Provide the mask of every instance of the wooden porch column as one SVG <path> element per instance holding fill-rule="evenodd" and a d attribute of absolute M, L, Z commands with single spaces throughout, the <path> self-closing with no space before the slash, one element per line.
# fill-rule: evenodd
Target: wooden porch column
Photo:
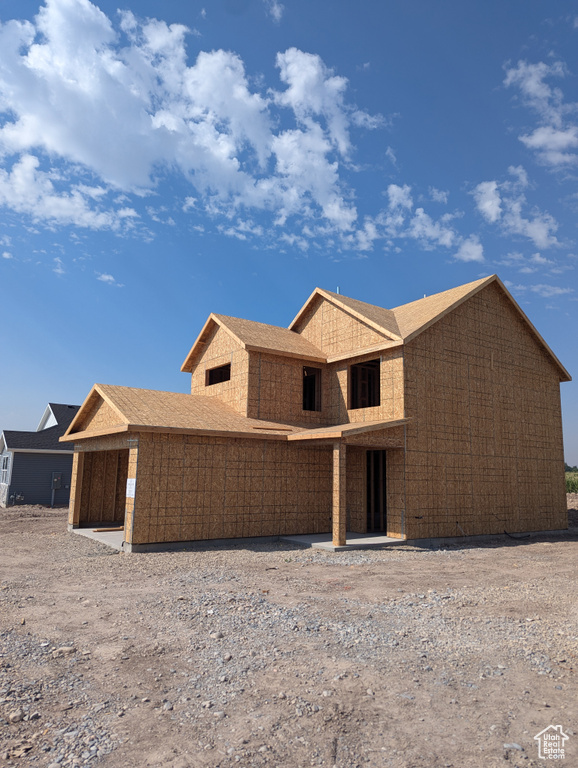
<path fill-rule="evenodd" d="M 80 505 L 84 475 L 84 453 L 75 451 L 73 458 L 71 477 L 68 524 L 70 528 L 75 528 L 79 527 L 80 513 Z"/>
<path fill-rule="evenodd" d="M 125 508 L 124 529 L 124 541 L 132 544 L 133 538 L 135 505 L 139 444 L 138 439 L 134 440 L 129 440 L 129 448 L 128 471 Z"/>
<path fill-rule="evenodd" d="M 333 484 L 332 527 L 333 531 L 332 542 L 334 546 L 345 546 L 346 542 L 346 443 L 338 441 L 333 444 Z"/>

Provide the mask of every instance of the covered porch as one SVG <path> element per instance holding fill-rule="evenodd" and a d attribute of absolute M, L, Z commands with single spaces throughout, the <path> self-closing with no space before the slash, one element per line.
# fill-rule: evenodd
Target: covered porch
<path fill-rule="evenodd" d="M 336 550 L 348 547 L 348 539 L 360 543 L 360 537 L 366 541 L 366 546 L 381 546 L 401 541 L 405 539 L 405 501 L 404 462 L 405 426 L 407 418 L 387 421 L 357 422 L 313 429 L 289 435 L 287 441 L 316 441 L 330 445 L 333 451 L 332 472 L 332 530 L 330 543 L 327 536 L 318 536 L 312 539 L 317 544 L 310 544 L 302 536 L 304 545 Z M 352 505 L 356 513 L 357 531 L 347 532 L 348 521 L 352 516 Z M 354 499 L 348 492 L 348 472 L 355 485 L 356 492 Z M 348 461 L 348 453 L 357 457 L 355 462 Z"/>

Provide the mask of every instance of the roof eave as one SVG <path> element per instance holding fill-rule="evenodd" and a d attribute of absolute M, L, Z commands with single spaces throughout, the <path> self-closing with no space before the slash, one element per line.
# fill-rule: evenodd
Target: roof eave
<path fill-rule="evenodd" d="M 126 424 L 103 428 L 98 430 L 77 432 L 69 434 L 66 434 L 59 439 L 59 442 L 73 442 L 98 437 L 117 434 L 130 431 L 129 425 Z"/>
<path fill-rule="evenodd" d="M 274 355 L 282 357 L 291 358 L 301 360 L 308 362 L 327 363 L 328 359 L 324 356 L 319 356 L 312 354 L 308 354 L 258 346 L 248 344 L 244 346 L 247 351 Z"/>

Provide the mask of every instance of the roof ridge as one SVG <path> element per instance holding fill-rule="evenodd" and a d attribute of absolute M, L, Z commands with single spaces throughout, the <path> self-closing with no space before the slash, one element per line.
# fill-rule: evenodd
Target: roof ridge
<path fill-rule="evenodd" d="M 497 274 L 492 274 L 471 282 L 458 285 L 433 294 L 425 295 L 421 298 L 410 301 L 392 308 L 391 312 L 395 312 L 400 309 L 407 306 L 430 300 L 461 289 L 468 289 L 472 290 L 474 286 L 481 285 L 486 281 L 489 283 L 491 279 L 497 279 Z"/>

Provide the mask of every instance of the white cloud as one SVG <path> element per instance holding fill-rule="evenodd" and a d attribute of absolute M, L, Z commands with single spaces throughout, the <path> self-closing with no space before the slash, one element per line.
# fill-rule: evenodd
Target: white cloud
<path fill-rule="evenodd" d="M 578 104 L 565 102 L 563 91 L 559 88 L 550 86 L 547 81 L 553 78 L 564 78 L 567 74 L 567 67 L 561 62 L 529 64 L 525 61 L 519 61 L 517 66 L 507 69 L 504 83 L 506 87 L 518 87 L 522 102 L 537 114 L 540 125 L 530 132 L 519 136 L 520 141 L 529 149 L 534 151 L 539 162 L 554 169 L 562 169 L 578 163 L 578 125 L 575 120 Z"/>
<path fill-rule="evenodd" d="M 503 282 L 509 290 L 521 293 L 528 291 L 535 293 L 544 298 L 550 298 L 556 296 L 567 295 L 575 292 L 573 288 L 564 288 L 547 284 L 535 284 L 531 285 L 515 284 L 507 280 Z"/>
<path fill-rule="evenodd" d="M 391 162 L 393 166 L 397 167 L 397 158 L 395 152 L 392 147 L 388 146 L 385 151 L 385 155 L 390 162 Z"/>
<path fill-rule="evenodd" d="M 106 273 L 97 273 L 97 280 L 111 286 L 118 287 L 124 287 L 124 285 L 117 282 L 113 275 Z"/>
<path fill-rule="evenodd" d="M 53 259 L 55 266 L 54 266 L 52 271 L 56 274 L 60 276 L 66 273 L 65 272 L 65 271 L 62 259 L 59 257 L 57 257 Z"/>
<path fill-rule="evenodd" d="M 439 245 L 450 248 L 455 245 L 457 238 L 455 231 L 440 220 L 436 221 L 425 212 L 423 208 L 417 208 L 413 216 L 409 222 L 408 235 L 421 243 L 422 247 L 428 249 L 435 245 Z"/>
<path fill-rule="evenodd" d="M 574 164 L 578 161 L 578 155 L 571 151 L 578 148 L 578 126 L 569 126 L 564 131 L 550 126 L 541 126 L 530 134 L 519 136 L 520 140 L 529 148 L 536 151 L 540 160 L 545 164 L 555 167 Z"/>
<path fill-rule="evenodd" d="M 521 166 L 508 166 L 508 173 L 514 177 L 515 181 L 510 183 L 509 188 L 512 188 L 518 191 L 525 189 L 531 185 L 526 170 Z"/>
<path fill-rule="evenodd" d="M 535 264 L 542 266 L 552 265 L 556 263 L 553 260 L 545 258 L 539 253 L 535 253 L 530 257 L 530 261 Z"/>
<path fill-rule="evenodd" d="M 5 251 L 1 254 L 3 259 L 9 260 L 14 258 L 12 254 L 10 252 L 6 251 Z"/>
<path fill-rule="evenodd" d="M 522 212 L 525 201 L 525 197 L 521 196 L 516 199 L 507 199 L 506 204 L 506 209 L 502 219 L 502 226 L 508 234 L 520 235 L 530 239 L 536 247 L 544 249 L 559 244 L 554 234 L 558 227 L 557 222 L 550 214 L 534 209 L 531 214 L 532 218 L 526 218 Z"/>
<path fill-rule="evenodd" d="M 484 262 L 483 247 L 476 235 L 472 235 L 461 243 L 455 255 L 455 258 L 460 261 L 469 262 Z"/>
<path fill-rule="evenodd" d="M 0 205 L 8 207 L 17 212 L 30 215 L 34 221 L 42 221 L 52 224 L 66 225 L 73 224 L 94 229 L 108 228 L 119 229 L 120 223 L 119 212 L 100 212 L 91 208 L 87 196 L 74 186 L 69 186 L 68 191 L 57 191 L 55 184 L 61 181 L 55 173 L 39 170 L 40 160 L 31 154 L 22 154 L 9 171 L 0 168 Z"/>
<path fill-rule="evenodd" d="M 276 57 L 282 89 L 257 91 L 250 86 L 243 62 L 237 54 L 224 50 L 201 51 L 192 65 L 187 61 L 186 27 L 153 19 L 140 21 L 130 12 L 121 13 L 118 27 L 90 0 L 47 0 L 33 22 L 9 21 L 0 25 L 0 110 L 4 119 L 0 129 L 0 156 L 6 163 L 0 179 L 0 204 L 31 216 L 36 221 L 96 228 L 115 228 L 135 221 L 136 211 L 126 203 L 119 211 L 107 196 L 114 190 L 128 196 L 150 194 L 162 176 L 176 171 L 190 183 L 193 194 L 184 196 L 183 209 L 202 208 L 214 215 L 234 215 L 240 208 L 269 211 L 281 225 L 294 216 L 297 223 L 317 219 L 336 232 L 348 232 L 358 217 L 341 170 L 354 151 L 350 133 L 355 127 L 376 128 L 384 124 L 380 116 L 371 116 L 346 101 L 348 82 L 327 67 L 319 56 L 291 48 Z M 280 20 L 284 7 L 275 0 L 268 0 L 267 6 L 274 19 Z"/>
<path fill-rule="evenodd" d="M 347 86 L 347 78 L 333 75 L 332 70 L 328 69 L 318 55 L 303 52 L 295 48 L 290 48 L 284 53 L 277 54 L 277 66 L 280 71 L 280 78 L 287 86 L 286 91 L 276 93 L 276 103 L 292 109 L 298 121 L 308 127 L 312 118 L 321 117 L 326 121 L 331 142 L 343 156 L 347 156 L 350 149 L 349 122 L 344 103 L 344 97 Z"/>
<path fill-rule="evenodd" d="M 413 206 L 413 200 L 411 194 L 411 187 L 407 185 L 401 186 L 394 184 L 389 184 L 387 191 L 387 195 L 389 199 L 389 206 L 390 210 L 401 209 L 406 209 L 411 210 Z"/>
<path fill-rule="evenodd" d="M 232 51 L 200 51 L 193 62 L 188 60 L 186 42 L 190 29 L 155 19 L 140 20 L 132 12 L 121 12 L 115 23 L 89 0 L 46 0 L 33 22 L 8 21 L 0 26 L 0 205 L 52 227 L 66 225 L 123 232 L 136 228 L 148 237 L 146 207 L 136 202 L 155 193 L 155 189 L 169 174 L 177 174 L 186 187 L 178 204 L 183 212 L 216 217 L 218 230 L 229 236 L 293 242 L 298 249 L 318 238 L 327 247 L 368 251 L 381 239 L 389 246 L 394 240 L 411 239 L 425 249 L 448 248 L 466 258 L 479 260 L 482 246 L 474 236 L 464 239 L 452 224 L 455 213 L 437 218 L 414 203 L 409 185 L 389 185 L 383 210 L 359 220 L 354 194 L 345 177 L 354 167 L 354 131 L 384 126 L 383 117 L 369 115 L 348 100 L 348 81 L 328 67 L 320 56 L 292 48 L 276 55 L 278 89 L 248 75 L 243 60 Z M 263 0 L 273 19 L 280 22 L 284 6 L 277 0 Z M 149 206 L 151 218 L 173 224 L 169 211 L 162 214 Z M 447 193 L 433 188 L 429 193 L 436 202 L 447 203 Z M 96 279 L 112 284 L 113 277 L 104 273 Z M 387 147 L 386 156 L 395 164 L 395 152 Z M 266 213 L 257 225 L 252 219 Z M 145 208 L 142 220 L 136 211 Z"/>
<path fill-rule="evenodd" d="M 498 184 L 495 180 L 478 184 L 474 190 L 473 195 L 478 209 L 482 215 L 488 222 L 493 223 L 499 220 L 502 214 L 501 199 L 498 189 Z"/>
<path fill-rule="evenodd" d="M 535 285 L 529 286 L 529 290 L 536 293 L 541 296 L 547 298 L 573 293 L 575 289 L 569 288 L 563 288 L 546 284 L 537 284 Z"/>
<path fill-rule="evenodd" d="M 500 183 L 495 180 L 479 183 L 472 192 L 478 210 L 487 222 L 498 225 L 505 234 L 522 236 L 530 239 L 536 247 L 543 249 L 558 245 L 558 241 L 555 234 L 558 228 L 558 222 L 549 213 L 541 211 L 535 207 L 528 213 L 526 196 L 519 190 L 528 186 L 529 182 L 526 173 L 522 167 L 509 167 L 510 174 L 515 176 L 515 181 L 505 181 Z"/>
<path fill-rule="evenodd" d="M 439 247 L 446 249 L 457 248 L 461 258 L 465 260 L 483 260 L 483 250 L 476 235 L 466 239 L 450 224 L 459 214 L 446 213 L 437 219 L 433 217 L 422 207 L 414 208 L 411 186 L 390 184 L 386 190 L 387 208 L 373 219 L 366 217 L 363 228 L 357 231 L 357 249 L 368 250 L 376 239 L 383 239 L 391 246 L 397 239 L 413 239 L 425 250 L 433 250 Z"/>
<path fill-rule="evenodd" d="M 433 201 L 438 203 L 447 204 L 449 197 L 449 191 L 440 190 L 434 187 L 430 187 L 429 192 L 430 196 Z"/>
<path fill-rule="evenodd" d="M 280 22 L 284 12 L 284 7 L 282 3 L 278 2 L 278 0 L 264 0 L 264 4 L 267 12 L 277 24 Z"/>

